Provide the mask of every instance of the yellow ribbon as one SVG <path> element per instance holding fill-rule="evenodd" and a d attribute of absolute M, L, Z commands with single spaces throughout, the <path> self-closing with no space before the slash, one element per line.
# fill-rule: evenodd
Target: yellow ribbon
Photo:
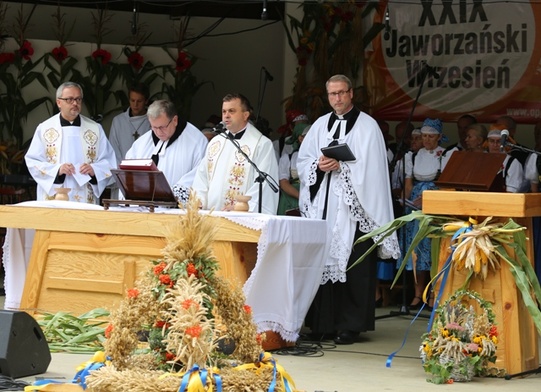
<path fill-rule="evenodd" d="M 179 392 L 214 392 L 214 383 L 212 382 L 213 378 L 217 384 L 220 384 L 216 391 L 221 392 L 221 382 L 219 374 L 219 369 L 215 367 L 208 371 L 205 369 L 200 369 L 196 364 L 189 371 L 182 373 L 165 373 L 158 378 L 161 379 L 168 377 L 182 377 L 181 385 L 179 388 Z M 201 378 L 202 373 L 206 372 L 206 376 L 211 379 L 207 391 L 205 384 Z"/>
<path fill-rule="evenodd" d="M 274 370 L 275 368 L 280 377 L 280 380 L 284 386 L 286 391 L 291 390 L 288 387 L 289 384 L 295 391 L 295 386 L 294 382 L 292 378 L 285 370 L 282 366 L 277 363 L 270 353 L 264 352 L 261 357 L 259 362 L 240 365 L 233 368 L 233 369 L 238 370 L 249 370 L 254 369 L 258 375 L 263 368 L 269 368 Z"/>

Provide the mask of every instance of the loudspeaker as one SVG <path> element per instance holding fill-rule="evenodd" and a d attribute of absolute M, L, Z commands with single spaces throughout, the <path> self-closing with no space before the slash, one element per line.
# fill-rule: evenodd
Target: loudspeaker
<path fill-rule="evenodd" d="M 34 318 L 25 312 L 15 311 L 0 310 L 0 374 L 14 378 L 18 378 L 43 373 L 46 371 L 51 361 L 51 356 L 48 344 L 40 327 Z"/>

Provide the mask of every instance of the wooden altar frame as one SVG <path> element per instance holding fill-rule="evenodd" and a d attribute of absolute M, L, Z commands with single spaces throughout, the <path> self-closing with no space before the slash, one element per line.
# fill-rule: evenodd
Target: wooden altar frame
<path fill-rule="evenodd" d="M 20 309 L 32 314 L 42 311 L 50 312 L 67 311 L 79 314 L 98 307 L 115 308 L 125 294 L 127 289 L 132 288 L 139 274 L 149 268 L 150 260 L 161 258 L 161 251 L 165 245 L 165 231 L 180 218 L 177 214 L 154 214 L 91 210 L 58 209 L 14 206 L 0 206 L 0 227 L 4 227 L 36 230 Z M 212 246 L 214 254 L 220 262 L 220 275 L 237 281 L 241 285 L 247 280 L 255 264 L 260 231 L 247 228 L 220 217 L 211 217 L 219 227 Z"/>
<path fill-rule="evenodd" d="M 522 300 L 512 275 L 506 263 L 501 262 L 502 268 L 495 273 L 491 271 L 485 281 L 473 279 L 469 288 L 480 293 L 483 298 L 492 303 L 499 335 L 496 367 L 505 369 L 509 375 L 539 368 L 538 332 Z M 475 217 L 480 221 L 488 217 L 496 217 L 500 219 L 511 218 L 526 228 L 527 244 L 527 255 L 532 264 L 534 259 L 532 227 L 532 216 L 541 216 L 541 194 L 440 191 L 423 191 L 423 214 Z M 451 269 L 443 291 L 442 302 L 446 300 L 452 293 L 463 285 L 467 272 Z M 440 270 L 449 254 L 449 239 L 442 241 L 439 264 Z M 434 290 L 439 291 L 439 283 Z M 514 254 L 509 249 L 511 257 Z"/>

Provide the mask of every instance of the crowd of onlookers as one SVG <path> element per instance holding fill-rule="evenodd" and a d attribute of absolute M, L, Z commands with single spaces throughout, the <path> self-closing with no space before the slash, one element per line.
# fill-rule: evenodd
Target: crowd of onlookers
<path fill-rule="evenodd" d="M 473 115 L 465 114 L 456 121 L 457 143 L 450 143 L 443 131 L 443 123 L 437 119 L 427 119 L 418 128 L 407 122 L 399 122 L 395 127 L 395 136 L 391 135 L 388 123 L 384 121 L 378 121 L 387 146 L 393 196 L 396 201 L 408 200 L 406 203 L 400 202 L 395 203 L 395 216 L 406 214 L 417 208 L 422 209 L 422 194 L 423 190 L 438 189 L 435 183 L 454 153 L 460 151 L 501 155 L 501 165 L 497 173 L 492 173 L 498 181 L 493 181 L 497 186 L 489 190 L 515 193 L 524 192 L 538 192 L 540 167 L 541 161 L 537 159 L 537 151 L 541 151 L 541 122 L 534 126 L 535 145 L 526 147 L 516 140 L 517 123 L 511 116 L 499 116 L 494 122 L 487 125 L 479 123 Z M 429 280 L 431 266 L 430 239 L 425 239 L 416 247 L 415 258 L 416 280 L 410 308 L 417 309 L 422 305 L 422 293 Z M 378 274 L 381 281 L 388 281 L 394 279 L 396 265 L 380 262 Z M 402 248 L 408 248 L 418 228 L 416 220 L 407 225 L 403 233 Z M 378 293 L 378 303 L 382 302 L 381 289 Z M 474 167 L 467 167 L 460 170 L 479 170 Z M 412 259 L 408 263 L 408 268 L 412 270 Z M 478 156 L 482 162 L 483 154 Z"/>

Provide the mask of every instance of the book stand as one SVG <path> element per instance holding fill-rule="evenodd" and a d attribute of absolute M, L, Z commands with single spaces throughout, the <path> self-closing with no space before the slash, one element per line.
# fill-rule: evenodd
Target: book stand
<path fill-rule="evenodd" d="M 435 184 L 441 189 L 449 189 L 477 191 L 505 192 L 505 182 L 501 173 L 506 154 L 498 154 L 479 152 L 459 151 L 455 151 L 451 156 L 447 164 Z"/>
<path fill-rule="evenodd" d="M 150 212 L 154 212 L 155 206 L 177 207 L 178 203 L 162 171 L 134 170 L 126 170 L 119 169 L 111 171 L 121 191 L 126 200 L 119 200 L 103 199 L 104 210 L 108 210 L 111 205 L 136 205 L 149 207 Z"/>

